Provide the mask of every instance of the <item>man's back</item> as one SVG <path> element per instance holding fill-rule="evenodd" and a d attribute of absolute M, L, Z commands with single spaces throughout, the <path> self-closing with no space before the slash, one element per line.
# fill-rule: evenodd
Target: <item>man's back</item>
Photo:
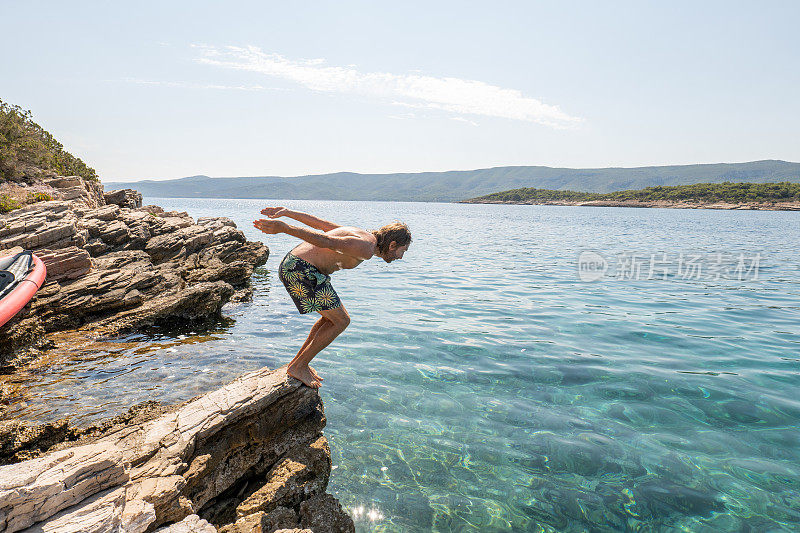
<path fill-rule="evenodd" d="M 399 222 L 386 225 L 375 231 L 369 232 L 357 227 L 343 226 L 306 213 L 290 210 L 283 207 L 266 207 L 260 212 L 271 218 L 255 220 L 253 225 L 266 234 L 284 233 L 305 240 L 286 255 L 278 268 L 279 278 L 286 288 L 300 314 L 319 312 L 321 316 L 312 328 L 305 342 L 295 357 L 287 366 L 287 374 L 300 380 L 309 387 L 318 388 L 323 378 L 307 363 L 349 325 L 350 318 L 330 281 L 330 274 L 336 270 L 353 268 L 365 260 L 376 256 L 388 263 L 402 258 L 411 241 L 411 236 L 407 226 Z M 313 228 L 312 230 L 290 225 L 276 219 L 280 217 L 293 218 Z"/>
<path fill-rule="evenodd" d="M 326 248 L 322 248 L 306 242 L 302 242 L 292 250 L 292 254 L 305 260 L 317 267 L 319 270 L 328 275 L 340 269 L 351 269 L 370 257 L 360 258 L 345 254 L 338 251 Z M 340 226 L 325 232 L 326 235 L 337 236 L 351 236 L 361 238 L 375 246 L 377 244 L 377 240 L 373 234 L 360 228 L 349 226 Z"/>

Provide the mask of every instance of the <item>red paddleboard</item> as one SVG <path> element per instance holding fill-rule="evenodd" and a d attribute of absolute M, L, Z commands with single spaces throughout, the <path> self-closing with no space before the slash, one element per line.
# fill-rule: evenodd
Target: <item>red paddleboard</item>
<path fill-rule="evenodd" d="M 28 303 L 44 282 L 46 275 L 46 268 L 42 260 L 29 251 L 24 251 L 14 255 L 0 257 L 0 327 L 12 318 Z"/>

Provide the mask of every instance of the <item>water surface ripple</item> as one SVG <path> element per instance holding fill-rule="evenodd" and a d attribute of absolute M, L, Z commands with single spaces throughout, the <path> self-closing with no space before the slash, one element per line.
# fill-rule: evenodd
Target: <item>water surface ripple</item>
<path fill-rule="evenodd" d="M 72 413 L 81 424 L 150 398 L 173 402 L 206 392 L 251 369 L 287 363 L 304 339 L 314 317 L 298 315 L 274 272 L 281 258 L 296 243 L 291 237 L 260 235 L 250 224 L 263 206 L 280 204 L 369 229 L 398 218 L 410 225 L 415 239 L 404 259 L 389 265 L 377 259 L 333 276 L 333 282 L 352 318 L 351 327 L 313 362 L 325 379 L 322 389 L 334 466 L 329 488 L 357 517 L 358 531 L 792 531 L 800 527 L 800 377 L 800 258 L 800 213 L 363 202 L 219 200 L 145 198 L 145 202 L 185 211 L 194 216 L 229 216 L 252 239 L 262 239 L 271 249 L 270 261 L 254 275 L 255 301 L 226 307 L 227 320 L 211 331 L 139 335 L 120 340 L 97 354 L 61 358 L 48 367 L 5 379 L 19 391 L 13 415 L 42 421 Z M 652 279 L 610 279 L 586 284 L 577 279 L 577 254 L 590 249 L 610 259 L 625 254 L 761 254 L 759 279 L 687 279 L 672 273 Z"/>

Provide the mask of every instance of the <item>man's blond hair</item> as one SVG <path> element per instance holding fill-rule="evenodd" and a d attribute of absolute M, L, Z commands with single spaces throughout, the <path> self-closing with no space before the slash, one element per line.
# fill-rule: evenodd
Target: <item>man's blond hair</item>
<path fill-rule="evenodd" d="M 377 230 L 373 230 L 372 233 L 377 238 L 377 247 L 381 254 L 385 254 L 389 250 L 389 246 L 392 241 L 395 241 L 397 247 L 401 247 L 410 244 L 411 240 L 411 234 L 407 225 L 398 221 L 385 225 Z"/>

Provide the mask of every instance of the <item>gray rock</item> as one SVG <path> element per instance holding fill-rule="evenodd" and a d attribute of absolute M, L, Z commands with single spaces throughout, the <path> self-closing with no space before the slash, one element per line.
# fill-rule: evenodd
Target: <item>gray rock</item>
<path fill-rule="evenodd" d="M 130 230 L 129 239 L 123 244 L 122 249 L 136 249 L 143 250 L 147 242 L 152 236 L 147 225 L 145 224 L 134 224 L 129 226 Z"/>
<path fill-rule="evenodd" d="M 255 532 L 270 533 L 276 530 L 284 528 L 294 529 L 298 524 L 299 520 L 296 512 L 292 509 L 284 507 L 278 507 L 269 513 L 259 512 L 237 519 L 235 523 L 226 525 L 219 529 L 220 533 L 250 533 Z"/>
<path fill-rule="evenodd" d="M 210 320 L 219 317 L 223 305 L 228 302 L 235 291 L 228 283 L 220 281 L 197 284 L 175 293 L 146 300 L 142 297 L 141 305 L 121 311 L 109 318 L 98 320 L 81 328 L 89 333 L 104 335 L 113 335 L 137 330 L 147 326 L 188 324 L 203 325 Z M 113 297 L 124 298 L 121 294 L 117 293 Z"/>
<path fill-rule="evenodd" d="M 188 216 L 184 217 L 174 216 L 166 212 L 156 216 L 151 216 L 148 220 L 150 227 L 151 234 L 156 236 L 175 232 L 183 228 L 189 227 L 193 225 L 192 219 Z"/>
<path fill-rule="evenodd" d="M 305 443 L 288 451 L 281 460 L 274 465 L 267 474 L 265 484 L 242 502 L 236 509 L 237 516 L 242 517 L 260 511 L 269 512 L 280 506 L 293 507 L 297 505 L 303 500 L 323 492 L 327 486 L 331 469 L 330 450 L 325 437 L 320 437 L 310 445 Z"/>
<path fill-rule="evenodd" d="M 212 229 L 218 229 L 224 227 L 231 227 L 235 229 L 236 227 L 235 223 L 229 218 L 225 217 L 201 217 L 197 219 L 197 224 L 199 225 L 208 227 Z"/>
<path fill-rule="evenodd" d="M 139 210 L 147 213 L 153 215 L 157 215 L 163 213 L 164 213 L 164 209 L 159 206 L 150 204 L 151 205 L 146 205 L 142 206 Z"/>
<path fill-rule="evenodd" d="M 97 257 L 105 253 L 111 248 L 100 239 L 95 237 L 95 239 L 91 239 L 82 247 L 93 257 Z"/>
<path fill-rule="evenodd" d="M 299 524 L 299 519 L 297 513 L 292 509 L 284 507 L 277 507 L 272 511 L 264 515 L 261 522 L 262 530 L 265 531 L 271 531 L 283 528 L 292 528 Z"/>
<path fill-rule="evenodd" d="M 346 514 L 338 500 L 333 496 L 329 494 L 320 494 L 301 503 L 300 508 L 300 523 L 301 527 L 309 528 L 316 533 L 355 533 L 354 521 Z"/>
<path fill-rule="evenodd" d="M 116 205 L 107 205 L 102 207 L 84 212 L 83 218 L 88 219 L 93 219 L 105 221 L 112 221 L 118 219 L 120 215 L 120 207 Z"/>
<path fill-rule="evenodd" d="M 120 190 L 115 190 L 104 193 L 104 199 L 107 204 L 114 204 L 121 207 L 132 208 L 138 208 L 142 206 L 142 194 L 132 189 L 122 189 Z"/>
<path fill-rule="evenodd" d="M 249 281 L 255 267 L 265 263 L 269 250 L 261 243 L 249 242 L 230 219 L 205 217 L 196 224 L 185 212 L 165 211 L 158 206 L 130 207 L 85 200 L 81 202 L 60 200 L 37 203 L 0 216 L 0 250 L 29 249 L 41 256 L 48 268 L 48 278 L 28 308 L 0 329 L 0 357 L 7 360 L 28 343 L 42 345 L 48 342 L 40 333 L 75 329 L 94 324 L 107 332 L 135 330 L 154 324 L 156 320 L 177 324 L 185 322 L 206 323 L 219 317 L 221 307 L 229 300 L 243 301 L 253 296 Z M 49 181 L 59 189 L 78 187 L 81 177 L 58 177 Z M 84 183 L 86 191 L 96 186 Z"/>
<path fill-rule="evenodd" d="M 105 204 L 102 185 L 98 182 L 94 181 L 88 181 L 78 176 L 69 176 L 67 177 L 59 176 L 54 178 L 44 180 L 43 184 L 55 189 L 53 195 L 62 200 L 71 200 L 91 208 L 99 207 Z"/>
<path fill-rule="evenodd" d="M 328 453 L 318 464 L 330 464 L 327 442 L 319 435 L 326 422 L 318 392 L 288 377 L 283 367 L 274 371 L 264 368 L 247 374 L 220 389 L 199 397 L 162 416 L 115 431 L 98 439 L 46 454 L 34 459 L 0 467 L 0 530 L 12 532 L 36 525 L 39 531 L 108 531 L 125 525 L 131 530 L 142 531 L 182 520 L 193 513 L 204 517 L 203 508 L 226 491 L 236 493 L 240 484 L 248 484 L 248 475 L 264 475 L 305 447 Z M 313 505 L 301 509 L 301 518 L 319 510 L 338 524 L 344 519 L 333 512 L 330 502 L 315 497 Z"/>
<path fill-rule="evenodd" d="M 194 514 L 188 516 L 179 522 L 163 528 L 158 529 L 155 533 L 216 533 L 217 529 L 205 520 Z"/>
<path fill-rule="evenodd" d="M 111 252 L 94 259 L 95 265 L 99 268 L 107 270 L 116 269 L 134 265 L 139 268 L 146 268 L 152 265 L 150 261 L 150 257 L 146 252 L 139 250 L 127 250 L 123 251 Z"/>
<path fill-rule="evenodd" d="M 105 224 L 101 224 L 98 228 L 100 232 L 99 237 L 103 242 L 112 247 L 118 245 L 120 245 L 131 240 L 131 232 L 129 227 L 121 220 L 113 220 Z"/>
<path fill-rule="evenodd" d="M 73 246 L 55 250 L 44 249 L 38 250 L 36 255 L 42 260 L 46 267 L 47 277 L 48 281 L 69 280 L 80 278 L 89 272 L 93 267 L 90 255 L 86 250 Z"/>
<path fill-rule="evenodd" d="M 63 188 L 68 187 L 83 186 L 84 181 L 81 177 L 77 176 L 63 177 L 65 176 L 59 176 L 54 178 L 44 180 L 44 183 L 49 186 L 55 188 Z"/>

